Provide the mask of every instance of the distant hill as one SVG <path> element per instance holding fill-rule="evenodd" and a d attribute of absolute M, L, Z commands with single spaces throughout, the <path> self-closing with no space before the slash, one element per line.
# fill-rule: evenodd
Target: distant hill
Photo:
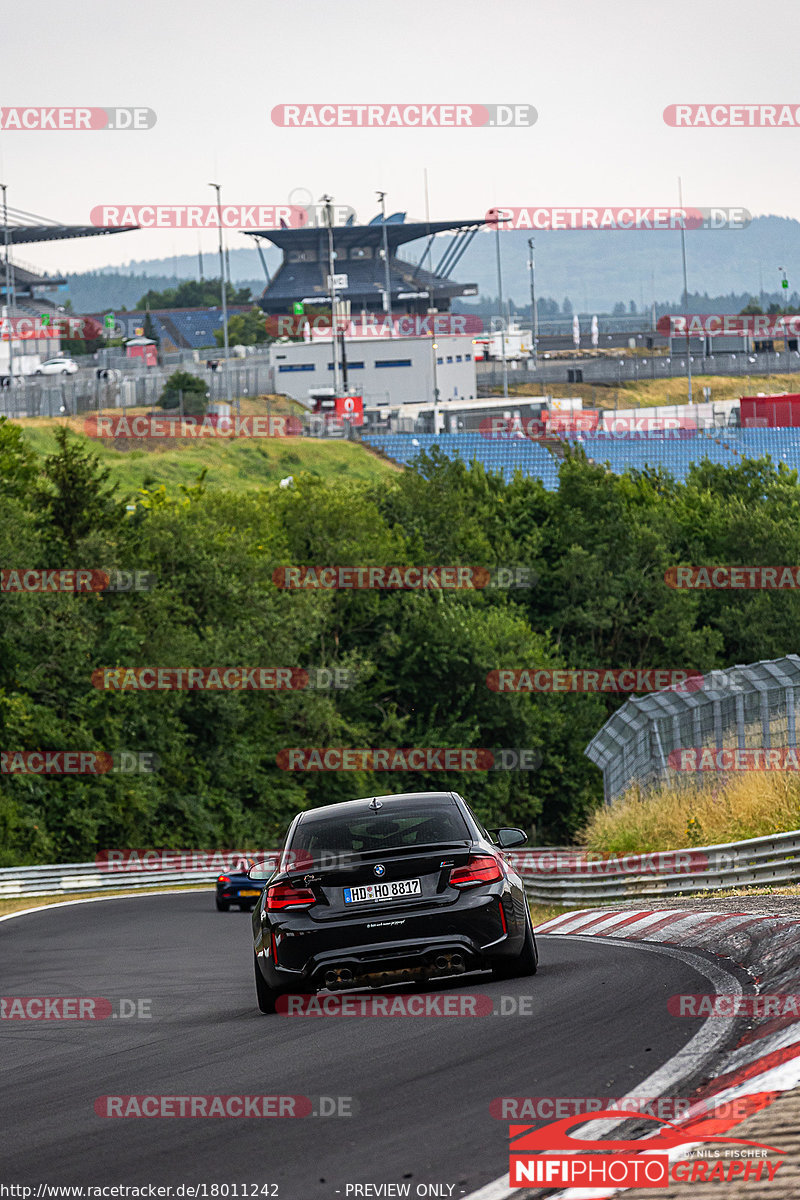
<path fill-rule="evenodd" d="M 638 311 L 648 311 L 655 297 L 662 308 L 679 305 L 683 289 L 680 238 L 678 231 L 586 231 L 541 232 L 535 234 L 536 295 L 556 298 L 560 307 L 567 296 L 575 310 L 583 312 L 610 312 L 619 301 L 627 306 L 632 299 Z M 758 217 L 744 230 L 695 230 L 686 233 L 688 292 L 711 298 L 731 296 L 731 312 L 741 307 L 736 297 L 779 295 L 779 267 L 786 268 L 792 293 L 800 284 L 800 222 L 790 218 L 769 216 Z M 70 275 L 68 288 L 53 295 L 59 304 L 69 297 L 76 311 L 133 308 L 147 289 L 173 287 L 177 279 L 198 278 L 198 256 L 185 255 L 166 259 L 139 261 L 90 273 Z M 500 234 L 504 295 L 523 308 L 530 302 L 528 231 L 513 231 Z M 495 233 L 478 232 L 454 273 L 456 280 L 477 283 L 481 298 L 497 295 Z M 249 285 L 257 297 L 267 281 L 256 249 L 230 250 L 231 280 L 238 286 Z M 424 266 L 436 266 L 451 239 L 447 234 L 437 238 Z M 414 262 L 422 258 L 426 243 L 419 242 L 403 249 L 403 257 Z M 268 270 L 274 272 L 282 259 L 278 248 L 265 249 Z M 205 277 L 212 277 L 217 267 L 217 256 L 204 256 Z"/>

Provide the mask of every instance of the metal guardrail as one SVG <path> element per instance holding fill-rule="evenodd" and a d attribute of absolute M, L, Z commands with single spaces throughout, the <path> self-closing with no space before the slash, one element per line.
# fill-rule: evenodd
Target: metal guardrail
<path fill-rule="evenodd" d="M 524 869 L 524 852 L 519 852 L 519 872 L 524 881 L 528 897 L 536 902 L 567 907 L 617 899 L 676 897 L 709 889 L 718 890 L 761 884 L 785 884 L 800 881 L 800 830 L 731 843 L 692 847 L 667 853 L 622 856 L 615 859 L 585 861 L 580 870 L 571 869 L 547 871 Z M 685 869 L 675 870 L 676 863 L 682 863 Z"/>
<path fill-rule="evenodd" d="M 62 864 L 6 868 L 0 869 L 0 899 L 29 896 L 56 895 L 89 892 L 109 892 L 181 885 L 195 883 L 200 886 L 213 884 L 219 874 L 219 870 L 200 869 L 111 871 L 99 869 L 95 862 L 73 864 Z"/>
<path fill-rule="evenodd" d="M 508 856 L 523 879 L 528 897 L 536 902 L 569 907 L 618 899 L 675 897 L 708 889 L 725 889 L 756 884 L 782 884 L 800 881 L 800 830 L 781 834 L 725 844 L 693 847 L 671 852 L 627 856 L 604 860 L 589 859 L 576 849 L 541 847 L 508 852 Z M 66 895 L 88 891 L 109 892 L 191 884 L 212 886 L 221 869 L 207 865 L 167 870 L 114 869 L 102 868 L 94 862 L 0 868 L 0 898 L 46 895 Z M 534 869 L 525 862 L 534 855 L 545 869 Z M 548 870 L 546 866 L 549 857 L 556 869 L 561 861 L 565 869 Z"/>

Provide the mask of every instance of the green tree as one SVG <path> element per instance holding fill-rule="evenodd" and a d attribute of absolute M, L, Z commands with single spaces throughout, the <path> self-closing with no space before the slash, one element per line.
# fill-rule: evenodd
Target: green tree
<path fill-rule="evenodd" d="M 160 292 L 150 289 L 140 299 L 136 308 L 166 309 L 177 308 L 214 308 L 220 304 L 220 279 L 203 281 L 185 280 L 175 288 L 169 288 Z M 248 286 L 235 289 L 231 283 L 226 283 L 226 300 L 229 305 L 243 305 L 251 301 L 251 290 Z"/>
<path fill-rule="evenodd" d="M 229 345 L 241 345 L 246 346 L 271 342 L 276 339 L 268 334 L 265 325 L 265 319 L 263 311 L 257 306 L 253 306 L 247 313 L 235 313 L 229 317 L 228 326 L 228 337 Z M 224 344 L 224 334 L 221 328 L 214 333 L 218 348 Z"/>
<path fill-rule="evenodd" d="M 206 382 L 199 377 L 187 371 L 178 371 L 170 375 L 165 384 L 158 402 L 159 407 L 169 410 L 179 409 L 182 394 L 183 412 L 188 415 L 204 415 L 207 410 L 208 390 Z"/>
<path fill-rule="evenodd" d="M 0 495 L 21 498 L 29 491 L 37 474 L 36 457 L 32 450 L 26 445 L 21 427 L 10 422 L 7 416 L 3 415 L 0 418 Z"/>
<path fill-rule="evenodd" d="M 41 480 L 35 492 L 38 508 L 38 523 L 49 543 L 73 556 L 80 541 L 95 530 L 112 530 L 119 525 L 124 511 L 117 499 L 118 484 L 107 486 L 111 472 L 109 467 L 101 467 L 96 454 L 86 450 L 83 444 L 67 428 L 59 427 L 55 433 L 58 450 L 45 458 Z"/>
<path fill-rule="evenodd" d="M 151 313 L 148 309 L 145 315 L 143 326 L 143 336 L 155 342 L 158 347 L 160 339 L 155 328 Z"/>

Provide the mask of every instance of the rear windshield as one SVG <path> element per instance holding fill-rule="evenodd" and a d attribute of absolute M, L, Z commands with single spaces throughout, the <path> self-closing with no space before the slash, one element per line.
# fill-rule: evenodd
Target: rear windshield
<path fill-rule="evenodd" d="M 438 807 L 411 807 L 405 805 L 394 813 L 360 813 L 349 818 L 338 816 L 329 820 L 321 819 L 299 823 L 290 846 L 294 850 L 303 849 L 313 852 L 359 852 L 382 851 L 393 848 L 455 841 L 462 842 L 470 840 L 470 831 L 455 804 Z"/>

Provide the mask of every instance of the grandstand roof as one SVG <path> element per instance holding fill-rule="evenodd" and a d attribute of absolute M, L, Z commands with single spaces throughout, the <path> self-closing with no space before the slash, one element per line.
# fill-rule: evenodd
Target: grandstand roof
<path fill-rule="evenodd" d="M 400 245 L 443 232 L 480 227 L 486 223 L 486 218 L 455 221 L 395 223 L 387 220 L 385 228 L 387 241 L 390 252 Z M 327 227 L 310 226 L 297 229 L 270 229 L 255 231 L 245 231 L 251 236 L 268 240 L 285 250 L 290 249 L 316 248 L 319 241 L 327 245 Z M 334 247 L 343 249 L 352 246 L 368 246 L 379 247 L 383 245 L 383 224 L 371 224 L 358 226 L 341 226 L 332 228 Z"/>
<path fill-rule="evenodd" d="M 62 240 L 126 232 L 140 228 L 135 225 L 113 228 L 99 227 L 92 225 L 69 225 L 58 222 L 52 219 L 8 206 L 7 211 L 8 222 L 7 226 L 0 221 L 0 241 L 4 242 L 7 228 L 9 244 L 18 244 Z"/>
<path fill-rule="evenodd" d="M 393 252 L 399 245 L 445 232 L 466 233 L 469 240 L 486 221 L 482 218 L 462 221 L 417 222 L 334 227 L 332 231 L 337 271 L 347 275 L 348 287 L 336 290 L 339 297 L 358 307 L 381 308 L 386 273 L 383 260 L 376 251 L 382 248 L 384 227 L 389 251 L 389 272 L 393 311 L 419 311 L 421 299 L 429 302 L 428 293 L 433 292 L 437 306 L 444 309 L 451 298 L 477 293 L 475 283 L 458 283 L 444 275 L 395 257 Z M 283 262 L 260 299 L 261 308 L 270 313 L 286 311 L 289 304 L 309 298 L 323 303 L 329 298 L 328 279 L 328 228 L 315 226 L 298 229 L 253 231 L 250 236 L 272 241 L 284 250 Z M 447 269 L 461 257 L 448 247 L 438 264 Z M 355 250 L 367 251 L 365 256 L 355 256 Z"/>
<path fill-rule="evenodd" d="M 50 288 L 66 284 L 67 278 L 57 275 L 52 276 L 48 275 L 44 276 L 31 267 L 22 267 L 18 263 L 10 262 L 13 288 L 17 292 L 26 293 L 37 287 Z M 5 292 L 5 262 L 0 260 L 0 292 Z"/>

